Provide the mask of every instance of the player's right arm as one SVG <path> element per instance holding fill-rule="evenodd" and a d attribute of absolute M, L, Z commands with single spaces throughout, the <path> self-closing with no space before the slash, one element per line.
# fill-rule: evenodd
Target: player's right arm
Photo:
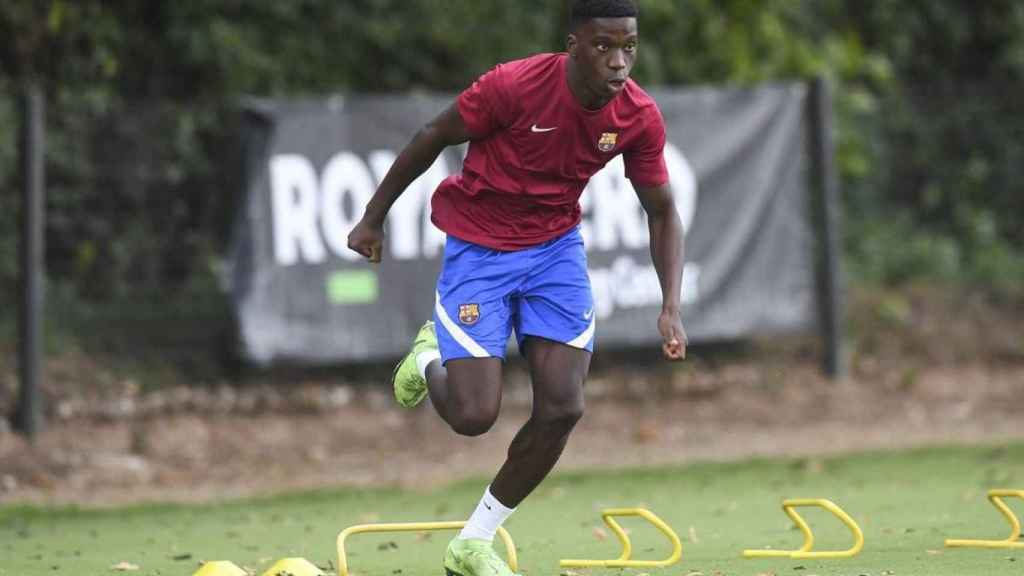
<path fill-rule="evenodd" d="M 456 104 L 454 103 L 422 128 L 404 148 L 390 168 L 366 207 L 364 215 L 348 235 L 348 247 L 374 262 L 380 262 L 384 233 L 383 226 L 388 212 L 393 204 L 410 184 L 430 167 L 446 147 L 466 143 L 471 137 Z"/>

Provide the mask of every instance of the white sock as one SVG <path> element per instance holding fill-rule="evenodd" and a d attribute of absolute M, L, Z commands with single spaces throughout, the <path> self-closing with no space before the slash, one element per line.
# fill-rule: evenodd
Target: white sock
<path fill-rule="evenodd" d="M 489 541 L 493 541 L 496 531 L 515 509 L 508 508 L 502 504 L 492 495 L 489 485 L 484 494 L 470 518 L 458 536 L 459 539 L 481 539 Z"/>
<path fill-rule="evenodd" d="M 427 367 L 432 361 L 441 359 L 440 351 L 435 349 L 434 350 L 430 350 L 419 353 L 416 357 L 416 362 L 418 371 L 421 377 L 426 378 L 426 371 Z"/>

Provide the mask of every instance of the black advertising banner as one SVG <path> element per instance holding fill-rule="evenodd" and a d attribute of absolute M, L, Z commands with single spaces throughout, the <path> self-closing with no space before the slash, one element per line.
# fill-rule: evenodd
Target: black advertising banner
<path fill-rule="evenodd" d="M 232 268 L 232 290 L 245 356 L 260 365 L 281 360 L 317 364 L 397 358 L 407 350 L 418 327 L 431 316 L 444 235 L 429 222 L 430 196 L 439 182 L 459 169 L 466 148 L 449 148 L 427 172 L 407 189 L 388 215 L 383 263 L 374 266 L 346 248 L 347 235 L 387 170 L 412 135 L 453 100 L 451 95 L 357 95 L 314 101 L 253 101 L 247 105 L 248 192 L 236 231 Z M 679 89 L 650 91 L 664 115 L 668 139 L 665 154 L 677 207 L 686 229 L 686 261 L 682 291 L 684 325 L 693 343 L 810 328 L 815 320 L 813 239 L 806 180 L 806 87 L 800 83 L 747 89 Z M 582 197 L 584 235 L 597 315 L 596 348 L 658 345 L 656 322 L 661 302 L 659 283 L 649 255 L 647 223 L 619 157 L 593 177 Z"/>

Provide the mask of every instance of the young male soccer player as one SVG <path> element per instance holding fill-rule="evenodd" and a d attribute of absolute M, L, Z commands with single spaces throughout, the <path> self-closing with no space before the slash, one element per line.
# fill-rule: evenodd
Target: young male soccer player
<path fill-rule="evenodd" d="M 512 573 L 491 546 L 496 529 L 553 468 L 583 410 L 583 385 L 592 355 L 595 318 L 583 244 L 578 225 L 582 216 L 578 199 L 591 176 L 618 154 L 623 154 L 626 171 L 648 216 L 651 252 L 664 298 L 657 324 L 667 360 L 683 359 L 687 341 L 679 315 L 683 233 L 670 191 L 663 153 L 666 129 L 653 99 L 628 78 L 637 54 L 637 10 L 632 0 L 575 0 L 566 53 L 538 55 L 496 66 L 463 92 L 451 106 L 423 128 L 402 151 L 367 206 L 365 214 L 349 235 L 349 248 L 379 262 L 386 213 L 405 188 L 434 162 L 445 147 L 470 142 L 462 173 L 441 182 L 432 199 L 432 221 L 448 234 L 437 288 L 434 320 L 421 327 L 409 355 L 395 368 L 395 397 L 402 406 L 413 407 L 428 393 L 437 412 L 459 435 L 478 435 L 487 431 L 497 419 L 501 400 L 502 367 L 507 339 L 514 329 L 521 352 L 528 361 L 533 387 L 533 413 L 510 445 L 507 458 L 462 531 L 449 545 L 443 562 L 448 576 L 507 576 Z"/>

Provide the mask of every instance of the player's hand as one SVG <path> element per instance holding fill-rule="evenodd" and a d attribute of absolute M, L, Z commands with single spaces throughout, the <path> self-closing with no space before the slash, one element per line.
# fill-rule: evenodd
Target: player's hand
<path fill-rule="evenodd" d="M 672 361 L 679 361 L 684 359 L 686 355 L 686 349 L 688 342 L 678 311 L 669 311 L 663 310 L 660 315 L 658 321 L 658 327 L 663 339 L 662 351 L 666 359 Z"/>
<path fill-rule="evenodd" d="M 369 262 L 374 263 L 381 262 L 382 247 L 384 236 L 383 226 L 370 222 L 364 217 L 357 223 L 348 236 L 347 244 L 349 248 L 367 258 Z"/>

